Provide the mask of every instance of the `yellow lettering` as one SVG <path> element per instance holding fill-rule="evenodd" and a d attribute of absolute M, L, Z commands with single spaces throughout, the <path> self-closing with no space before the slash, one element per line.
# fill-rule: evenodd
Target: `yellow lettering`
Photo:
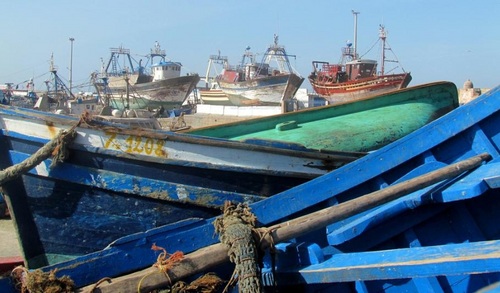
<path fill-rule="evenodd" d="M 143 149 L 141 145 L 142 143 L 142 137 L 136 136 L 135 139 L 135 146 L 133 150 L 135 152 L 139 153 L 139 154 L 143 152 L 144 149 Z"/>
<path fill-rule="evenodd" d="M 146 154 L 150 155 L 152 153 L 153 149 L 154 142 L 152 138 L 147 138 L 147 139 L 145 143 L 144 149 L 145 149 Z"/>
<path fill-rule="evenodd" d="M 117 134 L 112 132 L 108 132 L 104 133 L 108 136 L 109 136 L 104 145 L 104 148 L 108 149 L 115 138 L 116 138 Z"/>
<path fill-rule="evenodd" d="M 159 157 L 164 157 L 165 155 L 165 151 L 163 149 L 164 143 L 165 145 L 165 140 L 160 140 L 162 139 L 158 140 L 157 140 L 156 144 L 155 155 Z"/>
<path fill-rule="evenodd" d="M 126 140 L 127 146 L 127 150 L 126 148 L 125 152 L 130 153 L 132 153 L 132 144 L 134 139 L 133 136 L 129 136 Z"/>

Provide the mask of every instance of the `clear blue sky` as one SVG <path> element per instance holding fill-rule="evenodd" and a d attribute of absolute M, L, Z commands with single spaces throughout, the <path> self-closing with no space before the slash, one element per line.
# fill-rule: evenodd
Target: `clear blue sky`
<path fill-rule="evenodd" d="M 471 79 L 476 87 L 491 88 L 500 85 L 498 54 L 500 50 L 500 1 L 400 0 L 375 1 L 361 0 L 342 1 L 334 0 L 305 1 L 283 0 L 268 1 L 258 0 L 252 1 L 222 0 L 210 1 L 196 0 L 155 0 L 139 1 L 122 0 L 24 1 L 0 0 L 2 7 L 2 44 L 0 48 L 0 85 L 7 82 L 20 83 L 34 76 L 37 91 L 45 89 L 43 81 L 48 78 L 50 56 L 53 52 L 59 75 L 68 81 L 71 48 L 69 38 L 73 36 L 73 86 L 88 82 L 91 72 L 100 70 L 101 59 L 108 60 L 110 48 L 122 46 L 131 50 L 137 60 L 149 52 L 157 40 L 166 51 L 167 58 L 184 64 L 183 73 L 194 72 L 204 75 L 207 67 L 208 57 L 220 51 L 233 64 L 239 62 L 246 46 L 250 46 L 255 53 L 262 53 L 273 40 L 273 34 L 278 34 L 280 43 L 284 45 L 289 53 L 298 56 L 292 63 L 304 78 L 311 72 L 311 61 L 316 60 L 338 62 L 340 55 L 340 48 L 353 37 L 353 21 L 352 10 L 358 11 L 358 52 L 365 53 L 377 40 L 379 24 L 384 24 L 388 33 L 388 42 L 405 70 L 411 72 L 413 77 L 412 85 L 443 80 L 452 81 L 460 88 L 467 79 Z M 374 59 L 380 58 L 374 54 L 365 56 Z M 310 89 L 307 79 L 303 85 Z"/>

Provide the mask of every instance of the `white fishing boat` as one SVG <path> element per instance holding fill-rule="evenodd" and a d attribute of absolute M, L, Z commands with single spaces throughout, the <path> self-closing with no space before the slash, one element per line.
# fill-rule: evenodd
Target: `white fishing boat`
<path fill-rule="evenodd" d="M 120 109 L 135 109 L 158 108 L 162 106 L 167 109 L 181 106 L 186 99 L 195 88 L 200 78 L 198 74 L 190 74 L 181 76 L 182 63 L 173 61 L 167 61 L 165 50 L 162 50 L 158 42 L 156 42 L 155 46 L 147 56 L 148 60 L 143 67 L 140 60 L 135 67 L 129 50 L 122 47 L 116 48 L 111 48 L 111 56 L 106 66 L 104 64 L 100 74 L 93 75 L 93 81 L 96 88 L 101 95 L 106 94 L 110 94 L 111 98 L 110 102 L 113 107 Z M 128 63 L 127 67 L 121 69 L 118 60 L 119 56 L 123 56 Z M 153 63 L 156 57 L 160 58 L 159 62 Z M 147 66 L 150 61 L 151 65 Z"/>
<path fill-rule="evenodd" d="M 226 64 L 223 71 L 216 79 L 219 88 L 225 93 L 232 104 L 237 106 L 248 105 L 278 105 L 293 98 L 304 79 L 299 73 L 294 70 L 290 63 L 288 55 L 284 47 L 278 44 L 278 36 L 274 35 L 274 43 L 269 46 L 265 53 L 261 62 L 255 62 L 255 57 L 248 46 L 245 52 L 240 65 L 235 67 Z M 275 63 L 277 67 L 272 67 Z"/>

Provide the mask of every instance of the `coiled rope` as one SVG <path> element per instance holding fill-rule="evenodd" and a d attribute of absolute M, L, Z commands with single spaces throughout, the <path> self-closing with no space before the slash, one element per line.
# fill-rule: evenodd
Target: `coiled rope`
<path fill-rule="evenodd" d="M 32 271 L 28 271 L 25 267 L 20 266 L 13 269 L 11 275 L 16 281 L 18 289 L 23 293 L 29 292 L 32 293 L 70 293 L 75 291 L 75 285 L 73 281 L 67 276 L 63 276 L 58 279 L 55 275 L 56 271 L 46 272 L 39 270 Z"/>
<path fill-rule="evenodd" d="M 217 218 L 214 222 L 215 230 L 219 235 L 220 241 L 229 248 L 228 255 L 230 259 L 235 265 L 235 270 L 233 275 L 237 278 L 240 292 L 249 292 L 247 293 L 261 292 L 260 273 L 258 262 L 257 248 L 253 234 L 253 230 L 255 226 L 256 218 L 247 205 L 243 204 L 234 205 L 230 202 L 226 202 L 224 206 L 224 212 L 222 216 Z"/>

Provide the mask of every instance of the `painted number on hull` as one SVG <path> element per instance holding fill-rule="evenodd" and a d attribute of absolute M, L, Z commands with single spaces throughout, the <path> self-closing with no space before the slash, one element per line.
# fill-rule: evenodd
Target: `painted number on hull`
<path fill-rule="evenodd" d="M 117 135 L 116 133 L 105 133 L 108 137 L 103 147 L 107 149 L 111 148 L 115 148 L 124 151 L 128 153 L 143 154 L 144 153 L 148 155 L 154 154 L 161 157 L 165 155 L 164 147 L 165 141 L 160 139 L 147 138 L 136 136 L 128 136 L 125 140 L 125 144 L 124 146 L 116 139 Z"/>

